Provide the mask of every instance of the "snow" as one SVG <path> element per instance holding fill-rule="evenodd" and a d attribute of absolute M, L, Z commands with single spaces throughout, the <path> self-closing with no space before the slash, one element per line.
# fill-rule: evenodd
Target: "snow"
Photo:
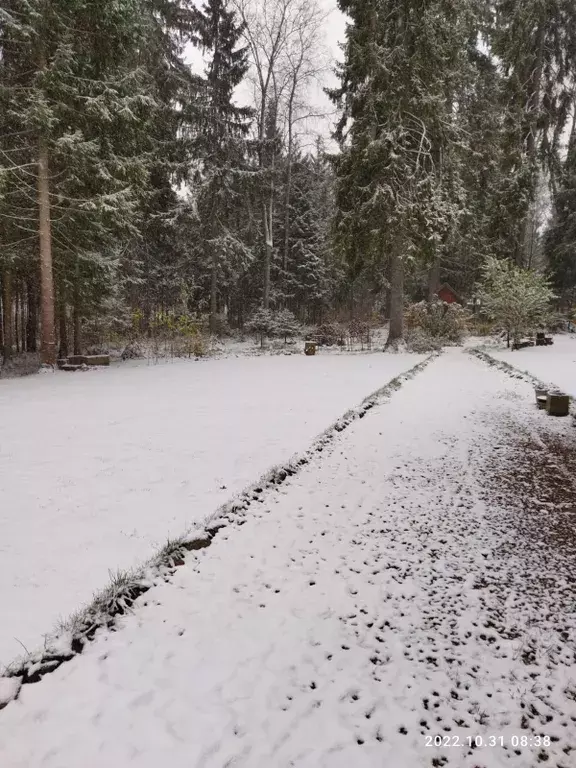
<path fill-rule="evenodd" d="M 74 612 L 109 581 L 109 572 L 130 567 L 146 559 L 171 536 L 181 535 L 190 523 L 201 520 L 275 464 L 287 460 L 350 407 L 423 358 L 417 355 L 375 355 L 280 356 L 150 365 L 124 365 L 104 370 L 36 376 L 25 379 L 0 381 L 0 617 L 0 662 L 6 664 L 26 649 L 33 651 L 57 620 Z"/>
<path fill-rule="evenodd" d="M 0 677 L 0 706 L 4 705 L 13 700 L 17 695 L 20 689 L 20 680 L 17 678 L 12 678 Z"/>
<path fill-rule="evenodd" d="M 555 335 L 553 346 L 537 347 L 531 347 L 520 350 L 513 351 L 506 349 L 489 349 L 485 350 L 493 357 L 506 362 L 523 371 L 528 372 L 546 384 L 553 384 L 572 396 L 576 398 L 576 336 L 562 335 Z"/>
<path fill-rule="evenodd" d="M 522 526 L 533 513 L 531 501 L 515 490 L 514 481 L 530 482 L 521 441 L 526 439 L 540 462 L 552 440 L 568 440 L 573 431 L 569 419 L 553 419 L 535 409 L 532 388 L 458 350 L 450 350 L 347 430 L 295 476 L 251 506 L 245 519 L 222 530 L 209 548 L 190 555 L 171 581 L 149 590 L 116 632 L 101 631 L 81 654 L 36 685 L 24 685 L 18 699 L 0 713 L 0 764 L 16 768 L 94 768 L 101 766 L 236 768 L 284 767 L 313 768 L 410 768 L 433 765 L 527 768 L 540 763 L 568 768 L 576 743 L 576 665 L 569 641 L 576 628 L 575 615 L 562 608 L 561 599 L 574 602 L 574 589 L 569 583 L 571 565 L 541 532 L 526 539 Z M 429 747 L 435 736 L 449 737 L 451 746 Z M 471 750 L 466 739 L 483 738 L 485 746 Z M 514 747 L 514 739 L 530 738 L 532 746 Z"/>

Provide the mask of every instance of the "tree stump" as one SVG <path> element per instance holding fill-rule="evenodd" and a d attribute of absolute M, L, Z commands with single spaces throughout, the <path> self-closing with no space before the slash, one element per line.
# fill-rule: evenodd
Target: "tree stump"
<path fill-rule="evenodd" d="M 535 391 L 536 403 L 538 408 L 542 409 L 546 408 L 547 400 L 548 390 L 542 387 L 535 387 Z"/>
<path fill-rule="evenodd" d="M 304 351 L 306 356 L 311 356 L 316 354 L 317 346 L 316 342 L 312 342 L 309 341 L 305 342 L 305 347 Z"/>
<path fill-rule="evenodd" d="M 560 416 L 567 416 L 569 413 L 569 408 L 570 400 L 569 396 L 561 393 L 548 393 L 547 397 L 546 410 L 549 415 Z"/>

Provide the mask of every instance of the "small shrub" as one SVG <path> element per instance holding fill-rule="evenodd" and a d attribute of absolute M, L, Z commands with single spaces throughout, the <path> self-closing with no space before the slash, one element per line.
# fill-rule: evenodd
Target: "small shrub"
<path fill-rule="evenodd" d="M 467 330 L 468 313 L 462 306 L 456 303 L 447 303 L 440 300 L 436 300 L 432 302 L 419 302 L 408 307 L 405 317 L 407 330 L 411 331 L 419 329 L 430 338 L 442 339 L 446 343 L 460 343 Z"/>
<path fill-rule="evenodd" d="M 263 346 L 265 337 L 270 337 L 275 335 L 277 326 L 273 311 L 260 308 L 251 316 L 246 325 L 247 330 L 252 333 L 260 339 L 261 348 Z"/>
<path fill-rule="evenodd" d="M 121 354 L 121 359 L 124 360 L 141 359 L 145 357 L 145 353 L 139 343 L 135 341 L 132 341 L 125 347 Z"/>
<path fill-rule="evenodd" d="M 332 346 L 338 344 L 343 345 L 345 333 L 343 328 L 338 323 L 323 323 L 317 327 L 313 335 L 318 344 L 322 346 Z"/>
<path fill-rule="evenodd" d="M 496 329 L 494 324 L 484 319 L 476 318 L 469 323 L 468 329 L 471 334 L 477 336 L 485 337 L 490 336 L 496 333 Z"/>
<path fill-rule="evenodd" d="M 426 331 L 420 328 L 413 328 L 408 331 L 405 338 L 406 346 L 409 351 L 419 354 L 437 351 L 450 342 L 440 337 L 432 336 Z"/>
<path fill-rule="evenodd" d="M 204 338 L 200 336 L 193 340 L 192 349 L 192 353 L 194 357 L 204 357 L 207 353 L 207 348 Z"/>
<path fill-rule="evenodd" d="M 351 345 L 358 342 L 363 350 L 366 345 L 367 349 L 371 347 L 371 327 L 368 321 L 352 320 L 348 326 L 348 334 Z"/>
<path fill-rule="evenodd" d="M 274 314 L 275 334 L 284 339 L 284 343 L 287 343 L 288 337 L 293 337 L 299 334 L 301 330 L 301 326 L 295 315 L 289 309 L 283 309 Z"/>

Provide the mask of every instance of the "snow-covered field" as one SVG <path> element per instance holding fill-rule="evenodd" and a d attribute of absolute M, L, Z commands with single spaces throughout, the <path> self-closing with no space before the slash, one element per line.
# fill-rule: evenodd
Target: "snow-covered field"
<path fill-rule="evenodd" d="M 343 412 L 423 358 L 415 355 L 318 355 L 313 358 L 300 355 L 120 367 L 84 373 L 39 375 L 26 379 L 0 381 L 0 665 L 41 644 L 43 634 L 51 630 L 56 620 L 76 610 L 109 581 L 109 571 L 128 568 L 151 555 L 170 536 L 180 535 L 191 522 L 201 520 L 269 468 L 301 449 Z"/>
<path fill-rule="evenodd" d="M 116 632 L 102 631 L 83 653 L 37 684 L 23 686 L 19 699 L 0 712 L 0 764 L 16 768 L 98 768 L 102 765 L 185 768 L 359 768 L 453 766 L 457 768 L 532 768 L 538 764 L 571 768 L 576 750 L 576 663 L 572 644 L 576 627 L 573 578 L 574 536 L 569 502 L 574 493 L 573 479 L 553 450 L 554 441 L 574 447 L 574 430 L 569 419 L 554 419 L 536 410 L 531 387 L 457 350 L 449 350 L 391 398 L 356 422 L 298 474 L 251 506 L 244 524 L 223 529 L 208 549 L 190 555 L 172 579 L 149 590 Z M 562 477 L 562 498 L 558 497 L 558 476 Z"/>
<path fill-rule="evenodd" d="M 553 384 L 559 387 L 572 396 L 576 398 L 576 335 L 555 335 L 553 346 L 539 347 L 532 347 L 515 351 L 504 349 L 487 349 L 490 355 L 495 358 L 506 362 L 523 371 L 527 371 L 534 376 L 547 384 Z"/>

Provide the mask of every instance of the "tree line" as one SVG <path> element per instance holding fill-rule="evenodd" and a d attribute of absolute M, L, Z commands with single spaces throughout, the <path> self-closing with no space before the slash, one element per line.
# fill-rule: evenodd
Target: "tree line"
<path fill-rule="evenodd" d="M 390 285 L 390 343 L 393 347 L 403 337 L 403 309 L 405 292 L 414 294 L 427 277 L 428 295 L 433 295 L 441 275 L 458 291 L 469 296 L 490 258 L 507 259 L 526 269 L 548 263 L 552 279 L 564 298 L 574 290 L 574 123 L 567 155 L 564 146 L 575 108 L 576 6 L 568 0 L 434 0 L 398 3 L 391 0 L 340 0 L 339 6 L 350 18 L 339 85 L 330 94 L 342 112 L 337 131 L 342 150 L 336 159 L 336 242 L 345 255 L 351 289 L 365 281 Z M 552 226 L 546 235 L 540 222 L 544 184 L 552 193 Z"/>
<path fill-rule="evenodd" d="M 329 67 L 322 40 L 326 17 L 316 0 L 120 0 L 5 0 L 0 11 L 0 272 L 3 357 L 39 350 L 48 364 L 101 338 L 149 332 L 171 321 L 207 318 L 211 333 L 245 325 L 256 314 L 282 312 L 283 322 L 319 323 L 339 315 L 390 317 L 390 346 L 403 339 L 405 302 L 432 298 L 442 280 L 470 297 L 489 259 L 511 260 L 516 266 L 548 271 L 561 302 L 572 305 L 576 283 L 576 129 L 575 112 L 576 10 L 571 0 L 338 0 L 348 20 L 337 84 L 327 91 L 337 115 L 334 131 L 336 150 L 319 138 L 310 146 L 310 127 L 319 110 L 313 96 Z M 201 74 L 187 63 L 190 47 L 203 55 Z"/>

